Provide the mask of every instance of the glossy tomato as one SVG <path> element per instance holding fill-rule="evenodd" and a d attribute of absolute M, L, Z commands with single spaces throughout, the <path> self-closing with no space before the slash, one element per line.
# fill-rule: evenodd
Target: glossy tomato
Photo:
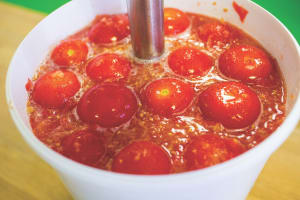
<path fill-rule="evenodd" d="M 225 127 L 229 128 L 234 129 L 244 128 L 252 124 L 258 117 L 261 111 L 261 104 L 257 94 L 253 91 L 247 86 L 241 83 L 237 82 L 229 81 L 231 82 L 224 82 L 216 83 L 210 86 L 200 94 L 198 101 L 199 106 L 205 118 L 211 120 L 222 123 Z"/>
<path fill-rule="evenodd" d="M 256 47 L 248 45 L 239 45 L 226 50 L 219 58 L 219 68 L 222 73 L 227 76 L 234 79 L 240 80 L 247 83 L 256 82 L 266 78 L 270 75 L 273 67 L 267 54 L 262 50 Z"/>
<path fill-rule="evenodd" d="M 149 175 L 160 174 L 166 174 L 170 173 L 171 168 L 171 164 L 169 156 L 165 150 L 159 146 L 153 143 L 145 141 L 137 141 L 139 142 L 134 142 L 124 148 L 118 153 L 114 159 L 112 166 L 112 171 L 123 173 L 136 174 L 145 174 Z"/>
<path fill-rule="evenodd" d="M 168 36 L 174 36 L 179 34 L 185 31 L 190 25 L 190 21 L 187 15 L 183 12 L 178 9 L 174 8 L 165 8 L 164 11 L 164 27 L 165 35 Z"/>
<path fill-rule="evenodd" d="M 98 16 L 96 21 L 94 25 L 91 28 L 91 29 L 88 34 L 89 39 L 94 43 L 101 45 L 102 44 L 109 44 L 117 42 L 127 37 L 130 33 L 128 15 L 126 14 L 120 14 L 116 15 L 104 15 Z"/>
<path fill-rule="evenodd" d="M 190 47 L 182 47 L 177 49 L 170 54 L 168 58 L 168 64 L 172 71 L 176 72 L 175 73 L 180 75 L 193 77 L 200 76 L 205 76 L 212 67 L 214 63 L 213 64 L 213 59 L 205 53 L 201 51 L 198 49 Z"/>
<path fill-rule="evenodd" d="M 64 106 L 68 99 L 74 96 L 80 88 L 80 83 L 78 80 L 76 75 L 72 72 L 65 70 L 56 70 L 49 72 L 44 75 L 38 79 L 34 85 L 32 96 L 33 100 L 37 103 L 44 107 L 49 108 L 60 108 Z"/>
<path fill-rule="evenodd" d="M 127 78 L 131 69 L 131 64 L 128 59 L 117 54 L 106 53 L 108 54 L 103 54 L 99 55 L 94 58 L 87 64 L 86 71 L 87 75 L 92 79 L 98 81 L 102 81 L 106 80 L 115 81 L 121 80 Z"/>
<path fill-rule="evenodd" d="M 148 85 L 143 92 L 143 101 L 153 113 L 161 115 L 161 116 L 170 117 L 179 113 L 183 112 L 191 103 L 194 97 L 194 92 L 190 85 L 178 79 L 170 78 L 162 78 L 164 79 L 159 79 L 152 82 Z"/>
<path fill-rule="evenodd" d="M 77 108 L 77 112 L 81 120 L 90 123 L 95 123 L 101 126 L 106 128 L 110 128 L 118 126 L 130 120 L 137 111 L 137 101 L 136 97 L 132 91 L 126 87 L 120 85 L 108 84 L 102 85 L 97 85 L 89 89 L 81 98 L 78 104 Z"/>
<path fill-rule="evenodd" d="M 220 136 L 209 133 L 210 134 L 203 135 L 193 138 L 191 142 L 187 146 L 184 156 L 184 161 L 185 159 L 187 169 L 192 170 L 199 169 L 211 166 L 225 161 L 237 156 L 242 153 L 246 150 L 245 146 L 240 143 L 238 139 L 228 138 L 221 138 Z"/>
<path fill-rule="evenodd" d="M 99 135 L 96 135 L 98 134 L 87 131 L 80 131 L 73 133 L 64 137 L 62 141 L 63 155 L 71 159 L 84 164 L 93 166 L 101 159 L 105 152 L 105 147 Z"/>
<path fill-rule="evenodd" d="M 63 66 L 66 66 L 77 65 L 83 62 L 87 59 L 88 51 L 88 47 L 85 43 L 80 40 L 72 40 L 70 41 L 65 41 L 61 42 L 58 46 L 56 46 L 51 55 L 51 58 L 55 64 Z"/>

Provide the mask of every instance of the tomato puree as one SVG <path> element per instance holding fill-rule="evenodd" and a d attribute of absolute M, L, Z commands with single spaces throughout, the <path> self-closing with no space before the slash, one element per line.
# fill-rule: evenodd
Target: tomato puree
<path fill-rule="evenodd" d="M 207 167 L 221 163 L 233 158 L 256 146 L 274 132 L 285 118 L 286 87 L 277 62 L 255 39 L 229 23 L 198 14 L 188 13 L 172 8 L 167 8 L 165 17 L 166 47 L 164 56 L 154 63 L 142 63 L 134 58 L 132 51 L 128 18 L 127 14 L 99 15 L 83 29 L 66 38 L 53 47 L 33 77 L 27 82 L 26 89 L 29 95 L 27 109 L 32 129 L 36 137 L 51 149 L 77 162 L 97 168 L 121 173 L 140 174 L 161 174 L 178 173 Z M 243 11 L 241 19 L 245 16 Z"/>

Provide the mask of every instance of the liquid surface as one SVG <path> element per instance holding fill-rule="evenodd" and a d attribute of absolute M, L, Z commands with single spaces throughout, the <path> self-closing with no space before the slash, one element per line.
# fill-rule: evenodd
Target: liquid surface
<path fill-rule="evenodd" d="M 245 83 L 250 89 L 256 93 L 261 104 L 261 111 L 257 120 L 249 126 L 238 129 L 227 128 L 221 123 L 204 117 L 198 105 L 198 96 L 205 90 L 215 83 L 231 81 L 238 81 L 227 77 L 220 72 L 218 60 L 221 54 L 231 47 L 239 44 L 250 45 L 263 49 L 257 42 L 248 35 L 230 24 L 205 16 L 187 13 L 191 25 L 185 32 L 173 37 L 166 37 L 166 53 L 157 63 L 139 63 L 133 57 L 129 36 L 111 45 L 98 45 L 90 41 L 88 34 L 94 24 L 99 20 L 99 16 L 90 25 L 65 40 L 80 40 L 87 44 L 89 50 L 86 61 L 68 66 L 60 66 L 54 63 L 50 56 L 45 59 L 36 74 L 26 86 L 29 96 L 27 109 L 34 134 L 49 147 L 58 152 L 64 154 L 62 143 L 63 138 L 71 134 L 81 131 L 88 130 L 100 136 L 105 146 L 105 152 L 101 158 L 90 166 L 111 171 L 114 159 L 119 152 L 131 143 L 138 141 L 148 141 L 161 147 L 169 156 L 171 164 L 170 173 L 177 173 L 189 170 L 185 156 L 187 146 L 192 143 L 193 139 L 203 135 L 212 134 L 224 139 L 232 139 L 241 145 L 243 150 L 239 153 L 252 148 L 273 133 L 285 118 L 285 87 L 276 61 L 267 53 L 273 66 L 273 70 L 268 79 L 252 83 Z M 117 127 L 105 128 L 96 123 L 88 123 L 81 120 L 77 112 L 77 105 L 84 93 L 96 84 L 119 84 L 130 89 L 137 98 L 137 111 L 130 120 Z M 168 116 L 157 114 L 151 110 L 145 100 L 144 92 L 149 84 L 154 81 L 163 78 L 174 78 L 189 84 L 193 91 L 193 98 L 187 107 L 179 112 Z M 46 108 L 35 102 L 32 94 L 34 86 L 38 79 L 47 73 L 59 69 L 66 69 L 76 74 L 81 86 L 75 96 L 67 100 L 63 108 Z M 198 49 L 212 58 L 212 64 L 207 72 L 194 76 L 181 75 L 174 73 L 168 65 L 168 54 L 181 47 L 190 47 Z M 131 69 L 127 77 L 116 80 L 112 79 L 100 80 L 91 79 L 86 73 L 86 66 L 92 59 L 100 54 L 109 54 L 115 53 L 129 60 L 131 64 Z M 199 33 L 199 28 L 211 23 L 224 25 L 230 31 L 230 36 L 222 32 L 220 41 L 218 34 L 204 38 Z M 238 153 L 220 160 L 207 165 L 217 164 L 238 155 Z"/>

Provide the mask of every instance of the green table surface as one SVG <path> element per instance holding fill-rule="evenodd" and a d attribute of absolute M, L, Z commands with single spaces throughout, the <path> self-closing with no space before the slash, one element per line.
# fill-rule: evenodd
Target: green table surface
<path fill-rule="evenodd" d="M 292 33 L 300 44 L 300 14 L 299 10 L 300 6 L 300 0 L 252 0 L 263 7 L 274 15 L 284 23 Z M 4 1 L 16 4 L 32 9 L 40 11 L 45 13 L 49 13 L 70 0 L 42 0 L 44 1 L 36 0 L 4 0 Z"/>

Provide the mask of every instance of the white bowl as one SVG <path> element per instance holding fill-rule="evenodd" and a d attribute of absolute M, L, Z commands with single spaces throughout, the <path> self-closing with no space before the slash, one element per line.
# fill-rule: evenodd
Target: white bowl
<path fill-rule="evenodd" d="M 259 41 L 278 61 L 287 84 L 287 116 L 283 124 L 268 138 L 260 144 L 238 157 L 224 163 L 215 166 L 200 170 L 178 174 L 157 176 L 142 176 L 119 174 L 88 167 L 72 161 L 49 149 L 34 136 L 31 130 L 26 111 L 27 94 L 25 90 L 27 79 L 31 77 L 52 46 L 69 35 L 79 30 L 89 23 L 97 14 L 126 12 L 126 0 L 74 0 L 63 6 L 48 16 L 31 31 L 20 45 L 12 60 L 7 74 L 6 93 L 11 115 L 19 130 L 31 147 L 59 173 L 63 181 L 75 199 L 88 200 L 100 199 L 111 200 L 127 199 L 132 200 L 154 200 L 170 199 L 174 200 L 193 199 L 205 199 L 226 200 L 245 199 L 263 166 L 271 154 L 277 149 L 293 130 L 299 120 L 300 101 L 299 97 L 300 87 L 300 56 L 298 44 L 288 30 L 275 18 L 265 10 L 252 2 L 247 0 L 236 0 L 236 2 L 246 8 L 249 12 L 244 23 L 240 22 L 238 15 L 233 11 L 232 0 L 214 0 L 217 6 L 213 5 L 211 0 L 201 0 L 199 5 L 197 0 L 182 1 L 178 0 L 165 0 L 165 7 L 176 7 L 186 11 L 222 18 L 243 29 Z M 229 12 L 224 12 L 222 8 L 228 8 Z"/>

